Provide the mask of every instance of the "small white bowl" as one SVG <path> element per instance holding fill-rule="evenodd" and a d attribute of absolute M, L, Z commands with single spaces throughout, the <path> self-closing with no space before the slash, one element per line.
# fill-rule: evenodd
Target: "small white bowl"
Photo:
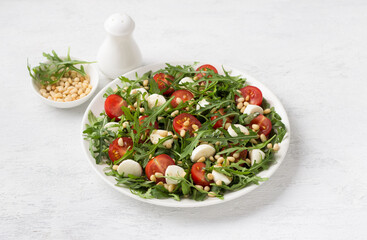
<path fill-rule="evenodd" d="M 98 87 L 99 79 L 99 75 L 96 67 L 95 64 L 83 64 L 84 69 L 87 75 L 88 74 L 90 78 L 90 84 L 92 87 L 92 89 L 90 93 L 84 97 L 80 99 L 74 101 L 64 102 L 58 102 L 51 100 L 48 99 L 42 96 L 39 91 L 40 89 L 40 84 L 36 82 L 32 77 L 32 83 L 31 83 L 35 93 L 41 100 L 42 101 L 48 105 L 58 108 L 72 108 L 80 105 L 84 103 L 93 96 Z M 79 69 L 79 65 L 75 65 L 78 67 Z"/>

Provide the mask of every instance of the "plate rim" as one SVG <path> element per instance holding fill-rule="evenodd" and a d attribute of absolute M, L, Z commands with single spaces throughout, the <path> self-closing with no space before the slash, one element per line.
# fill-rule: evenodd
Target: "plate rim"
<path fill-rule="evenodd" d="M 100 90 L 93 98 L 84 112 L 81 124 L 81 144 L 86 158 L 94 170 L 103 180 L 105 182 L 114 189 L 123 194 L 139 201 L 146 203 L 167 207 L 187 208 L 209 206 L 227 202 L 238 198 L 244 196 L 265 183 L 265 182 L 270 181 L 270 177 L 275 173 L 285 158 L 290 144 L 291 130 L 288 115 L 283 105 L 277 96 L 260 81 L 250 75 L 245 71 L 243 71 L 226 64 L 221 64 L 211 63 L 215 66 L 220 66 L 228 71 L 232 71 L 238 72 L 247 79 L 251 79 L 250 82 L 254 81 L 256 82 L 255 86 L 263 90 L 265 89 L 271 96 L 272 101 L 278 102 L 279 106 L 277 106 L 277 112 L 281 109 L 282 113 L 281 117 L 284 124 L 286 125 L 287 131 L 286 135 L 281 143 L 281 149 L 284 153 L 280 157 L 267 171 L 269 171 L 267 175 L 262 177 L 268 177 L 267 181 L 260 182 L 258 185 L 254 184 L 239 190 L 230 193 L 233 195 L 224 194 L 224 199 L 210 198 L 203 201 L 197 201 L 190 199 L 182 199 L 180 202 L 173 199 L 145 199 L 134 194 L 127 188 L 118 187 L 109 180 L 113 176 L 108 176 L 98 170 L 95 160 L 90 154 L 88 147 L 85 143 L 89 143 L 83 136 L 83 132 L 85 129 L 85 125 L 88 121 L 88 113 L 91 109 L 99 96 L 105 93 L 106 89 L 119 83 L 119 78 L 114 79 Z M 174 61 L 168 62 L 155 63 L 139 67 L 121 75 L 121 76 L 125 76 L 137 73 L 138 72 L 145 72 L 159 67 L 160 68 L 164 67 L 167 63 L 171 65 L 192 65 L 195 63 L 201 64 L 197 61 L 190 62 L 188 61 Z M 184 201 L 190 201 L 190 203 L 181 204 Z"/>

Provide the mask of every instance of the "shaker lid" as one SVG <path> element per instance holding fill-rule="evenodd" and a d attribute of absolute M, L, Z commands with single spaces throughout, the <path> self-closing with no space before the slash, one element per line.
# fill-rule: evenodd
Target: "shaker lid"
<path fill-rule="evenodd" d="M 116 13 L 112 15 L 105 21 L 104 26 L 106 31 L 111 34 L 117 36 L 122 36 L 130 34 L 134 30 L 135 24 L 131 17 L 126 14 L 122 14 Z"/>

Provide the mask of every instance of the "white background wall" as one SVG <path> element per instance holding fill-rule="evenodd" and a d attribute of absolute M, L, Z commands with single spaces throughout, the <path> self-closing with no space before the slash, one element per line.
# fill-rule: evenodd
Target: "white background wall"
<path fill-rule="evenodd" d="M 367 2 L 363 0 L 343 1 L 339 0 L 211 1 L 147 1 L 70 1 L 19 1 L 1 0 L 0 5 L 0 133 L 0 239 L 221 239 L 367 239 L 367 184 L 366 131 L 367 113 L 366 107 L 367 69 Z M 158 207 L 142 203 L 124 196 L 110 188 L 96 175 L 85 159 L 80 143 L 80 123 L 87 104 L 68 110 L 54 109 L 43 104 L 32 92 L 26 66 L 27 57 L 33 65 L 42 60 L 41 52 L 53 50 L 64 54 L 70 45 L 72 55 L 95 61 L 97 51 L 105 36 L 103 21 L 114 12 L 127 12 L 136 22 L 135 37 L 142 51 L 146 64 L 179 60 L 217 62 L 227 64 L 246 71 L 267 85 L 280 98 L 288 112 L 293 132 L 290 150 L 284 162 L 272 178 L 262 186 L 244 197 L 221 205 L 197 209 L 177 209 Z M 100 88 L 109 81 L 102 78 Z"/>

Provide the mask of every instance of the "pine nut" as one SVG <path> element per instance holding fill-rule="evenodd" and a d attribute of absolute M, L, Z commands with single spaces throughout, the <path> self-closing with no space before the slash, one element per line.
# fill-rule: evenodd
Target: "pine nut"
<path fill-rule="evenodd" d="M 201 190 L 203 190 L 203 186 L 201 185 L 195 185 L 195 187 Z"/>
<path fill-rule="evenodd" d="M 173 192 L 175 187 L 175 185 L 173 184 L 169 184 L 168 187 L 168 189 L 166 189 L 170 192 Z"/>
<path fill-rule="evenodd" d="M 270 149 L 272 149 L 273 145 L 272 147 L 272 143 L 268 143 L 270 144 L 267 144 L 267 148 Z"/>
<path fill-rule="evenodd" d="M 237 102 L 242 103 L 246 100 L 242 97 L 241 97 L 237 99 Z"/>
<path fill-rule="evenodd" d="M 250 139 L 250 142 L 254 144 L 255 144 L 259 143 L 254 139 Z"/>
<path fill-rule="evenodd" d="M 156 179 L 155 175 L 151 175 L 150 178 L 151 181 L 156 182 L 157 179 Z"/>
<path fill-rule="evenodd" d="M 212 173 L 208 173 L 207 176 L 208 180 L 213 180 L 214 178 L 214 177 Z"/>
<path fill-rule="evenodd" d="M 206 160 L 204 156 L 200 158 L 198 158 L 200 159 L 196 161 L 198 162 L 205 162 L 205 160 Z"/>
<path fill-rule="evenodd" d="M 178 136 L 177 135 L 173 135 L 173 139 L 178 139 Z"/>
<path fill-rule="evenodd" d="M 175 117 L 179 112 L 180 111 L 176 110 L 170 114 L 172 115 L 170 116 Z"/>
<path fill-rule="evenodd" d="M 210 155 L 209 160 L 213 162 L 214 161 L 215 161 L 214 157 L 212 155 L 211 157 Z"/>
<path fill-rule="evenodd" d="M 278 151 L 280 148 L 279 144 L 275 143 L 277 144 L 274 144 L 273 150 L 276 151 Z"/>
<path fill-rule="evenodd" d="M 205 186 L 204 188 L 205 189 L 203 190 L 208 192 L 210 189 L 210 187 L 209 186 Z"/>
<path fill-rule="evenodd" d="M 165 118 L 161 117 L 158 117 L 157 120 L 159 121 Z"/>
<path fill-rule="evenodd" d="M 236 152 L 236 153 L 233 154 L 234 159 L 235 158 L 239 158 L 240 156 L 240 154 Z"/>
<path fill-rule="evenodd" d="M 144 88 L 145 87 L 148 86 L 149 81 L 148 80 L 144 80 L 143 83 Z"/>
<path fill-rule="evenodd" d="M 195 131 L 199 129 L 198 125 L 194 124 L 193 123 L 192 127 Z"/>
<path fill-rule="evenodd" d="M 231 162 L 234 162 L 235 160 L 235 158 L 233 157 L 227 157 L 227 160 Z"/>
<path fill-rule="evenodd" d="M 184 126 L 186 127 L 190 125 L 190 121 L 186 121 L 183 123 L 183 127 Z"/>
<path fill-rule="evenodd" d="M 168 133 L 167 131 L 160 131 L 159 134 L 161 137 L 167 137 Z"/>
<path fill-rule="evenodd" d="M 124 143 L 122 138 L 119 138 L 118 143 L 118 145 L 122 147 L 123 145 L 124 147 Z"/>
<path fill-rule="evenodd" d="M 215 182 L 217 184 L 215 185 L 221 186 L 222 185 L 222 181 L 220 180 L 219 180 Z"/>
<path fill-rule="evenodd" d="M 259 128 L 260 128 L 258 124 L 252 124 L 252 129 L 255 131 L 259 130 Z"/>
<path fill-rule="evenodd" d="M 260 138 L 262 142 L 266 142 L 267 141 L 267 137 L 263 134 L 262 135 L 261 133 Z"/>
<path fill-rule="evenodd" d="M 222 156 L 218 155 L 215 155 L 214 159 L 215 158 L 217 160 Z"/>
<path fill-rule="evenodd" d="M 163 176 L 163 174 L 159 172 L 156 172 L 155 175 L 158 179 L 159 178 Z"/>
<path fill-rule="evenodd" d="M 162 182 L 158 182 L 157 185 L 164 185 L 164 183 Z"/>
<path fill-rule="evenodd" d="M 269 109 L 265 109 L 263 113 L 266 114 L 268 114 L 272 111 Z"/>
<path fill-rule="evenodd" d="M 143 108 L 139 108 L 139 111 L 142 113 L 146 112 L 145 111 L 145 109 Z"/>
<path fill-rule="evenodd" d="M 113 170 L 117 170 L 118 169 L 118 165 L 113 165 Z"/>
<path fill-rule="evenodd" d="M 129 124 L 129 122 L 125 121 L 127 122 L 125 122 L 122 124 L 123 128 L 127 128 Z"/>
<path fill-rule="evenodd" d="M 178 104 L 182 103 L 182 99 L 180 98 L 176 98 L 176 103 Z"/>
<path fill-rule="evenodd" d="M 251 165 L 251 160 L 247 158 L 245 161 L 248 165 Z"/>
<path fill-rule="evenodd" d="M 242 109 L 243 105 L 243 103 L 241 102 L 237 104 L 237 109 Z"/>
<path fill-rule="evenodd" d="M 223 163 L 225 159 L 222 157 L 220 157 L 217 161 L 218 165 L 219 164 Z"/>
<path fill-rule="evenodd" d="M 244 113 L 244 112 L 246 108 L 245 106 L 241 108 L 240 112 L 243 113 Z"/>
<path fill-rule="evenodd" d="M 208 195 L 210 197 L 215 197 L 217 195 L 213 192 L 209 192 Z"/>
<path fill-rule="evenodd" d="M 250 96 L 248 94 L 245 99 L 246 103 L 247 102 L 250 100 Z"/>
<path fill-rule="evenodd" d="M 180 132 L 180 136 L 183 137 L 185 137 L 186 133 L 186 131 L 182 129 Z"/>
<path fill-rule="evenodd" d="M 231 125 L 231 123 L 226 123 L 225 125 L 225 129 L 228 129 Z"/>
<path fill-rule="evenodd" d="M 248 102 L 247 102 L 245 102 L 243 103 L 246 108 L 249 104 Z"/>
<path fill-rule="evenodd" d="M 218 141 L 214 144 L 218 146 L 220 145 L 220 142 Z"/>

